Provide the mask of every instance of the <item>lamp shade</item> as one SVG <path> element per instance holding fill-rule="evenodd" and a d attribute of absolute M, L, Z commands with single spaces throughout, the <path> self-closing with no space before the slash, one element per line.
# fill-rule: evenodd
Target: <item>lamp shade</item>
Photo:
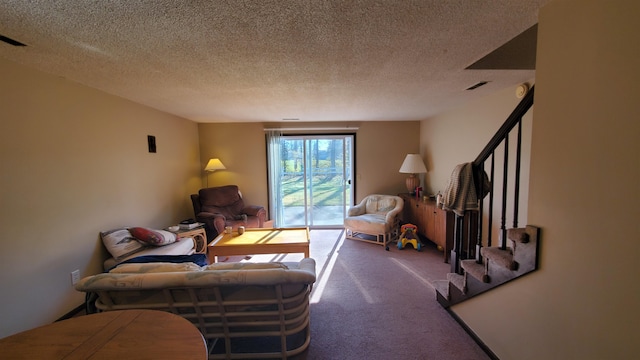
<path fill-rule="evenodd" d="M 419 154 L 407 154 L 403 163 L 399 171 L 401 173 L 409 173 L 411 174 L 424 173 L 428 172 L 421 157 Z"/>
<path fill-rule="evenodd" d="M 205 168 L 205 171 L 210 171 L 210 172 L 218 170 L 226 169 L 226 168 L 218 158 L 213 158 L 212 160 L 211 158 Z"/>

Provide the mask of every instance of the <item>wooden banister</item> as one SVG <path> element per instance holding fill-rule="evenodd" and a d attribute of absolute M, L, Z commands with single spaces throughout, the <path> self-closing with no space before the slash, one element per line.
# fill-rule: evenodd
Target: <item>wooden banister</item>
<path fill-rule="evenodd" d="M 491 246 L 491 239 L 493 220 L 493 205 L 501 206 L 500 212 L 501 216 L 500 223 L 500 248 L 505 249 L 507 244 L 505 240 L 507 231 L 506 227 L 507 207 L 508 201 L 513 201 L 513 213 L 508 215 L 514 216 L 513 227 L 517 227 L 517 219 L 520 203 L 519 198 L 520 184 L 522 121 L 523 117 L 533 105 L 535 88 L 532 87 L 473 162 L 473 173 L 476 192 L 479 196 L 479 202 L 480 210 L 477 214 L 477 239 L 466 238 L 467 248 L 463 250 L 462 245 L 465 241 L 462 229 L 462 219 L 457 219 L 453 250 L 451 254 L 451 266 L 452 272 L 461 273 L 459 261 L 468 258 L 475 258 L 476 262 L 483 262 L 480 254 L 482 247 L 482 234 L 483 226 L 486 226 L 488 235 L 487 246 Z M 489 182 L 490 187 L 488 203 L 488 220 L 484 222 L 482 210 L 484 203 L 483 195 L 485 162 L 490 159 L 491 164 Z M 496 149 L 504 145 L 502 177 L 502 187 L 496 190 L 494 184 L 495 177 L 494 173 L 495 155 Z M 517 126 L 516 148 L 514 152 L 515 162 L 514 178 L 508 178 L 508 171 L 510 151 L 509 146 L 509 138 L 511 131 Z M 499 204 L 494 203 L 494 191 L 500 192 L 502 198 Z M 510 195 L 506 185 L 512 181 L 515 189 L 514 194 Z M 474 239 L 476 243 L 475 250 L 470 245 Z"/>
<path fill-rule="evenodd" d="M 478 156 L 473 162 L 474 166 L 477 166 L 487 160 L 510 132 L 520 121 L 522 117 L 526 114 L 533 104 L 534 100 L 534 94 L 535 86 L 533 86 L 521 101 L 503 124 Z"/>

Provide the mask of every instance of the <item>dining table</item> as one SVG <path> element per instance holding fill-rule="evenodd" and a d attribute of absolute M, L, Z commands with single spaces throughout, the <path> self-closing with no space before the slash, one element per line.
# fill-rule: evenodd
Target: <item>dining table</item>
<path fill-rule="evenodd" d="M 63 359 L 67 360 L 134 359 L 207 359 L 207 346 L 201 333 L 193 324 L 184 318 L 168 312 L 153 310 L 121 310 L 79 316 L 45 325 L 0 339 L 0 359 Z"/>

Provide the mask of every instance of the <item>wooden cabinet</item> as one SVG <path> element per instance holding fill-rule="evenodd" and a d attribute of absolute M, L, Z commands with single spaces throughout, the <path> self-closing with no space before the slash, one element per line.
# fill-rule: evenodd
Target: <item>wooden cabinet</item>
<path fill-rule="evenodd" d="M 442 243 L 442 238 L 438 238 L 436 234 L 436 205 L 429 202 L 423 202 L 422 207 L 424 207 L 423 215 L 424 217 L 424 234 L 426 238 L 432 241 L 443 248 L 445 247 L 444 241 Z"/>
<path fill-rule="evenodd" d="M 428 225 L 427 224 L 427 217 L 428 211 L 426 207 L 421 204 L 415 204 L 412 208 L 415 213 L 413 217 L 414 221 L 416 221 L 414 224 L 418 226 L 418 232 L 421 234 L 426 236 L 425 231 Z"/>
<path fill-rule="evenodd" d="M 446 211 L 436 206 L 435 200 L 426 200 L 418 199 L 408 194 L 398 194 L 404 201 L 404 206 L 402 214 L 402 219 L 403 223 L 412 223 L 418 227 L 418 234 L 437 245 L 439 249 L 444 251 L 444 261 L 449 262 L 451 251 L 454 247 L 455 215 L 452 211 Z M 475 245 L 477 241 L 478 223 L 478 216 L 477 211 L 467 211 L 463 219 L 461 229 L 462 244 L 460 244 L 460 253 L 456 255 L 461 259 L 474 258 L 476 249 Z"/>
<path fill-rule="evenodd" d="M 428 200 L 424 201 L 408 194 L 398 194 L 404 201 L 403 215 L 402 219 L 404 223 L 412 223 L 418 227 L 418 233 L 428 240 L 438 245 L 438 248 L 444 252 L 443 256 L 445 262 L 448 262 L 450 252 L 453 247 L 454 221 L 454 215 L 451 211 L 446 211 L 437 207 L 435 200 Z"/>

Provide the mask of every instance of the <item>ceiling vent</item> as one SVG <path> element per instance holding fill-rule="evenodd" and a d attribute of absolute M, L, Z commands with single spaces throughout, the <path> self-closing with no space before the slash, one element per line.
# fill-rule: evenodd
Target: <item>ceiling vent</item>
<path fill-rule="evenodd" d="M 489 82 L 487 81 L 481 81 L 467 88 L 466 90 L 474 90 L 478 88 L 487 84 Z"/>
<path fill-rule="evenodd" d="M 4 42 L 13 46 L 25 46 L 27 45 L 18 41 L 7 37 L 2 35 L 0 35 L 0 41 Z"/>

